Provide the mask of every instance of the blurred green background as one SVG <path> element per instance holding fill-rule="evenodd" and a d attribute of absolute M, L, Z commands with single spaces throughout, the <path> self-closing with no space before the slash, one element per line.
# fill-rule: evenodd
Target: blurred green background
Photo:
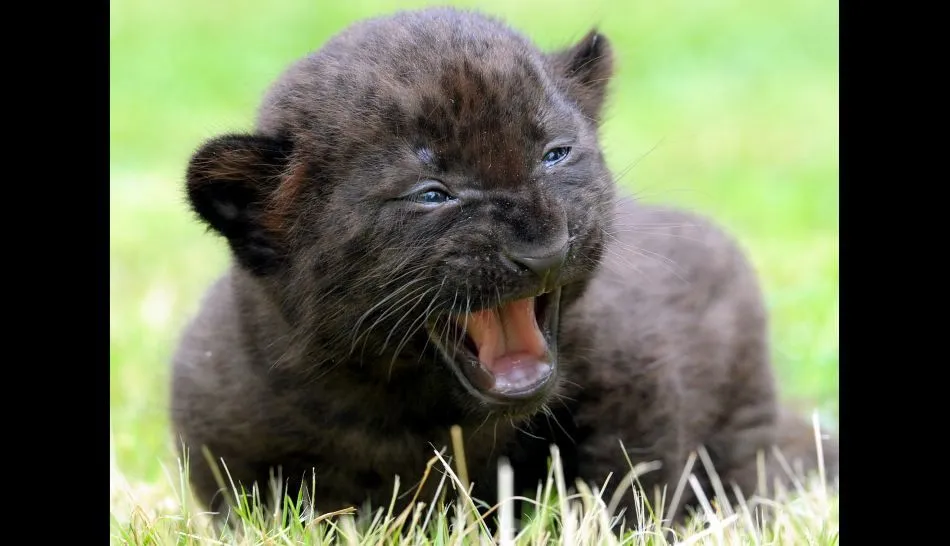
<path fill-rule="evenodd" d="M 818 408 L 831 424 L 837 420 L 838 356 L 837 318 L 838 96 L 838 3 L 821 0 L 614 0 L 482 0 L 449 4 L 479 8 L 502 17 L 547 48 L 566 46 L 596 25 L 612 40 L 619 61 L 602 134 L 606 153 L 622 184 L 644 200 L 684 205 L 714 217 L 740 239 L 760 273 L 772 318 L 773 350 L 784 399 L 806 413 Z M 314 49 L 353 20 L 428 4 L 422 1 L 234 0 L 113 0 L 111 4 L 110 168 L 110 402 L 116 462 L 128 478 L 144 482 L 163 480 L 161 462 L 175 467 L 167 425 L 168 361 L 180 328 L 196 308 L 201 292 L 227 263 L 226 245 L 203 229 L 188 212 L 182 193 L 183 173 L 190 153 L 205 139 L 224 131 L 250 130 L 261 93 L 288 63 Z"/>

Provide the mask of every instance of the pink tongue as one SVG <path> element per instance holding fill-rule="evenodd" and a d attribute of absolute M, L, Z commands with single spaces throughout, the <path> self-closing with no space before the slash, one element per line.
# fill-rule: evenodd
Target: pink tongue
<path fill-rule="evenodd" d="M 459 318 L 459 322 L 464 326 L 477 347 L 479 360 L 483 367 L 495 377 L 495 388 L 512 388 L 533 383 L 548 371 L 550 366 L 545 360 L 547 350 L 546 343 L 537 323 L 534 310 L 534 298 L 528 298 L 510 303 L 499 308 L 481 310 Z"/>

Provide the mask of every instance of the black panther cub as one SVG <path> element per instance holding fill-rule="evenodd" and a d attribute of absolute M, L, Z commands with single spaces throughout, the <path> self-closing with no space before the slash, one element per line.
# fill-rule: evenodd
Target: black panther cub
<path fill-rule="evenodd" d="M 545 474 L 550 442 L 560 445 L 568 480 L 617 481 L 634 461 L 660 461 L 662 468 L 640 478 L 645 487 L 677 484 L 691 450 L 706 447 L 724 484 L 735 483 L 748 494 L 756 486 L 757 452 L 776 446 L 811 469 L 817 464 L 811 428 L 777 406 L 767 338 L 767 322 L 755 276 L 737 244 L 708 221 L 686 212 L 647 206 L 618 195 L 598 142 L 598 127 L 614 55 L 607 39 L 595 30 L 567 49 L 546 54 L 500 21 L 472 12 L 441 8 L 406 12 L 355 24 L 289 68 L 265 95 L 254 133 L 221 135 L 202 144 L 187 169 L 187 196 L 199 218 L 228 241 L 234 263 L 210 289 L 174 356 L 172 416 L 177 439 L 189 448 L 193 488 L 200 501 L 221 512 L 228 504 L 201 450 L 224 462 L 235 483 L 262 486 L 278 471 L 292 494 L 303 484 L 313 484 L 317 510 L 390 503 L 396 474 L 405 488 L 418 481 L 434 451 L 447 445 L 450 426 L 461 425 L 476 497 L 492 502 L 498 456 L 512 460 L 519 487 L 529 487 Z M 834 440 L 823 447 L 830 473 L 838 466 Z M 767 465 L 772 476 L 783 476 L 774 461 Z"/>

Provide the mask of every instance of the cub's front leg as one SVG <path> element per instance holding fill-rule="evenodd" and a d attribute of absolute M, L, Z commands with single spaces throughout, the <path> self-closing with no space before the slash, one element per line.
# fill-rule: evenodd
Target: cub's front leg
<path fill-rule="evenodd" d="M 578 396 L 573 412 L 580 440 L 575 447 L 578 478 L 597 486 L 603 493 L 602 497 L 609 506 L 617 495 L 618 509 L 623 509 L 628 526 L 635 525 L 640 517 L 649 522 L 654 516 L 666 519 L 678 518 L 681 510 L 669 505 L 688 455 L 684 447 L 684 433 L 675 384 L 664 380 L 663 374 L 653 372 L 631 381 L 611 384 L 589 384 Z M 643 494 L 652 513 L 640 513 Z"/>

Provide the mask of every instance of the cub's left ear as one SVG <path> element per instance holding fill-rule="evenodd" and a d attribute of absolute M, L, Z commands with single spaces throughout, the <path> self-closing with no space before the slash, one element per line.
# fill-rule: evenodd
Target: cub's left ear
<path fill-rule="evenodd" d="M 567 85 L 567 93 L 579 106 L 585 116 L 599 124 L 601 117 L 602 107 L 605 99 L 607 84 L 613 73 L 613 55 L 611 46 L 605 36 L 592 29 L 583 39 L 569 48 L 549 54 L 548 57 L 556 73 L 561 76 Z"/>

